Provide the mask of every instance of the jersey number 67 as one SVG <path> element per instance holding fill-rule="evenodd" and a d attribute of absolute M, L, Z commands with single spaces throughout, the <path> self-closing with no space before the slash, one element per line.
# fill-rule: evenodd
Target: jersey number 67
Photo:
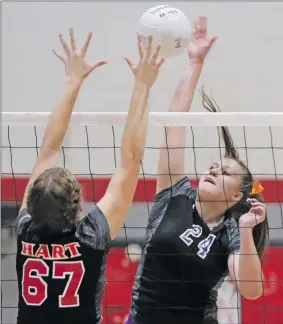
<path fill-rule="evenodd" d="M 43 259 L 27 259 L 23 266 L 22 287 L 22 296 L 26 304 L 32 306 L 41 306 L 48 297 L 48 289 L 47 284 L 42 278 L 50 276 L 50 268 Z M 69 278 L 62 294 L 58 296 L 58 307 L 76 307 L 80 305 L 80 301 L 78 292 L 84 276 L 85 270 L 84 265 L 82 261 L 66 262 L 54 261 L 52 264 L 52 279 L 65 279 L 68 274 Z"/>

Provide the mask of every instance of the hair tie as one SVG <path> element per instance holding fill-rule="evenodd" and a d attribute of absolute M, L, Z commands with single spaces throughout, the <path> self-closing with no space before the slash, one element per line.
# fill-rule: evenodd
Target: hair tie
<path fill-rule="evenodd" d="M 252 195 L 254 195 L 262 193 L 264 190 L 264 189 L 260 183 L 253 183 L 252 188 L 251 196 Z"/>

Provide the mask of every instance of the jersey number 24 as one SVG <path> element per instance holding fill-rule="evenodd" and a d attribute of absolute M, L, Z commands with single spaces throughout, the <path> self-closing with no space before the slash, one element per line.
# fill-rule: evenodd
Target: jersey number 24
<path fill-rule="evenodd" d="M 50 276 L 50 270 L 47 264 L 41 259 L 27 259 L 23 266 L 22 289 L 22 296 L 27 305 L 36 306 L 40 306 L 48 297 L 48 289 L 47 284 L 42 278 Z M 85 271 L 83 261 L 65 262 L 56 261 L 52 263 L 52 279 L 64 279 L 69 276 L 66 286 L 62 294 L 58 296 L 58 303 L 59 307 L 74 307 L 79 306 L 80 302 L 78 293 Z"/>
<path fill-rule="evenodd" d="M 202 230 L 201 226 L 197 225 L 192 225 L 192 228 L 187 229 L 185 232 L 180 235 L 180 239 L 188 246 L 189 246 L 194 242 L 192 238 L 191 237 L 195 238 L 199 238 L 202 234 Z M 215 235 L 211 234 L 205 238 L 205 239 L 199 242 L 198 246 L 199 252 L 198 250 L 197 254 L 200 258 L 205 259 L 208 254 L 213 243 L 216 237 Z"/>

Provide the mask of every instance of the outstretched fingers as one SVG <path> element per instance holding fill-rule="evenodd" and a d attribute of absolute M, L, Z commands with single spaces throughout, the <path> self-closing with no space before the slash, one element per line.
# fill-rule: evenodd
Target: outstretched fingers
<path fill-rule="evenodd" d="M 205 38 L 207 34 L 207 18 L 203 16 L 200 16 L 194 23 L 193 33 L 193 37 L 196 39 L 201 38 Z"/>
<path fill-rule="evenodd" d="M 159 55 L 161 50 L 161 45 L 159 44 L 157 44 L 156 49 L 154 53 L 151 58 L 151 64 L 155 66 L 158 69 L 162 66 L 165 61 L 165 57 L 163 57 L 158 60 Z"/>
<path fill-rule="evenodd" d="M 71 52 L 65 40 L 64 39 L 62 34 L 59 34 L 59 39 L 63 48 L 63 49 L 65 53 L 65 58 L 64 56 L 60 54 L 54 49 L 53 50 L 54 55 L 58 58 L 65 64 L 66 63 L 66 59 L 70 58 L 71 54 Z"/>
<path fill-rule="evenodd" d="M 76 50 L 76 43 L 74 34 L 74 30 L 73 28 L 69 28 L 70 42 L 72 51 L 75 52 Z"/>
<path fill-rule="evenodd" d="M 148 36 L 147 38 L 146 47 L 144 58 L 147 61 L 149 61 L 151 57 L 152 49 L 152 42 L 153 38 L 152 36 Z"/>
<path fill-rule="evenodd" d="M 162 57 L 156 65 L 156 68 L 159 69 L 164 63 L 166 59 L 165 57 Z"/>
<path fill-rule="evenodd" d="M 66 59 L 54 49 L 53 50 L 54 55 L 58 58 L 65 64 L 66 63 Z"/>
<path fill-rule="evenodd" d="M 159 43 L 156 47 L 156 49 L 154 53 L 151 58 L 151 62 L 152 64 L 156 64 L 156 61 L 159 55 L 161 49 L 161 45 Z"/>
<path fill-rule="evenodd" d="M 198 30 L 199 34 L 204 35 L 206 35 L 207 31 L 207 17 L 201 16 L 199 17 Z"/>
<path fill-rule="evenodd" d="M 207 45 L 209 49 L 210 49 L 218 38 L 218 37 L 215 36 L 210 38 L 207 37 L 207 17 L 201 16 L 194 22 L 193 35 L 192 40 L 197 40 L 204 39 L 208 42 Z"/>
<path fill-rule="evenodd" d="M 156 50 L 152 57 L 152 63 L 155 64 L 156 68 L 159 69 L 164 63 L 166 59 L 164 58 L 166 57 L 161 57 L 158 61 L 159 53 L 160 55 L 161 46 L 159 43 L 156 48 Z"/>
<path fill-rule="evenodd" d="M 67 43 L 64 39 L 62 34 L 59 35 L 59 37 L 60 41 L 65 53 L 65 56 L 59 54 L 56 50 L 52 50 L 56 57 L 58 57 L 64 64 L 72 55 L 72 53 L 76 55 L 80 54 L 83 59 L 86 55 L 93 33 L 89 31 L 86 41 L 80 51 L 77 54 L 77 47 L 73 28 L 69 28 L 70 44 L 70 48 Z"/>
<path fill-rule="evenodd" d="M 134 73 L 134 64 L 128 57 L 124 57 L 125 60 L 128 65 L 133 73 Z"/>
<path fill-rule="evenodd" d="M 219 38 L 216 36 L 212 37 L 209 39 L 209 47 L 210 49 L 217 40 Z"/>
<path fill-rule="evenodd" d="M 59 37 L 60 41 L 65 53 L 65 54 L 68 59 L 71 55 L 70 49 L 69 48 L 65 40 L 64 39 L 62 34 L 60 34 Z"/>
<path fill-rule="evenodd" d="M 84 58 L 86 55 L 90 42 L 92 38 L 93 34 L 92 32 L 89 32 L 87 38 L 87 39 L 81 50 L 81 56 Z"/>
<path fill-rule="evenodd" d="M 93 63 L 88 65 L 88 69 L 86 71 L 83 76 L 85 77 L 87 76 L 97 68 L 104 65 L 108 63 L 107 61 L 103 60 L 99 61 L 97 61 Z"/>
<path fill-rule="evenodd" d="M 152 44 L 153 38 L 152 36 L 148 36 L 147 41 L 147 45 L 146 47 L 144 60 L 149 62 L 153 65 L 159 69 L 165 61 L 165 57 L 162 57 L 159 61 L 158 59 L 161 49 L 161 45 L 159 44 L 157 44 L 156 48 L 154 53 L 152 55 Z"/>
<path fill-rule="evenodd" d="M 140 59 L 142 59 L 144 55 L 143 40 L 143 36 L 139 35 L 138 36 L 138 47 Z"/>

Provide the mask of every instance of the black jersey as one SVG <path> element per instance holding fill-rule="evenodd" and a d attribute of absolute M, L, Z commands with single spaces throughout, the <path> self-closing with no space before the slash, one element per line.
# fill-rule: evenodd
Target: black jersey
<path fill-rule="evenodd" d="M 217 291 L 228 272 L 228 258 L 231 253 L 238 252 L 240 247 L 239 232 L 235 219 L 227 219 L 217 227 L 211 230 L 198 214 L 194 207 L 196 192 L 191 187 L 186 177 L 174 186 L 161 192 L 157 195 L 150 214 L 146 235 L 146 243 L 138 269 L 136 280 L 133 290 L 131 317 L 130 323 L 138 324 L 169 323 L 186 323 L 200 324 L 207 323 L 211 324 L 217 323 Z"/>
<path fill-rule="evenodd" d="M 32 230 L 31 217 L 26 210 L 20 212 L 17 222 L 17 255 L 16 264 L 18 280 L 19 298 L 17 324 L 76 324 L 80 323 L 89 324 L 99 323 L 101 319 L 101 304 L 104 288 L 106 261 L 111 239 L 108 223 L 101 211 L 96 206 L 82 221 L 76 230 L 59 233 L 36 233 Z"/>

